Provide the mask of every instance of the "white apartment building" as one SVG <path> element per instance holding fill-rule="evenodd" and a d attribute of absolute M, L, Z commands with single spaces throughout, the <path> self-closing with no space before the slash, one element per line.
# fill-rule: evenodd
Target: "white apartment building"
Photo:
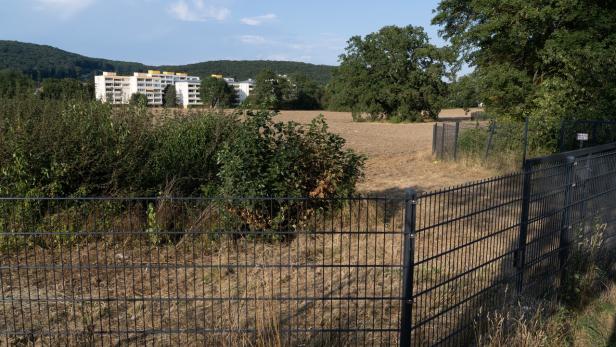
<path fill-rule="evenodd" d="M 148 105 L 157 106 L 163 105 L 163 93 L 165 88 L 171 84 L 176 85 L 177 99 L 179 105 L 186 107 L 193 105 L 202 105 L 199 94 L 200 82 L 200 78 L 195 76 L 189 76 L 184 73 L 162 72 L 155 70 L 150 70 L 146 73 L 134 73 L 133 76 L 119 76 L 115 73 L 111 72 L 104 72 L 99 76 L 95 76 L 95 93 L 98 100 L 115 104 L 125 104 L 129 103 L 131 96 L 136 93 L 145 94 L 148 100 Z M 186 89 L 186 93 L 181 96 L 178 87 Z M 186 86 L 178 86 L 178 84 L 186 84 Z"/>
<path fill-rule="evenodd" d="M 178 100 L 178 104 L 182 105 L 185 107 L 196 105 L 203 105 L 200 96 L 200 81 L 178 81 L 180 82 L 175 82 L 175 86 Z"/>

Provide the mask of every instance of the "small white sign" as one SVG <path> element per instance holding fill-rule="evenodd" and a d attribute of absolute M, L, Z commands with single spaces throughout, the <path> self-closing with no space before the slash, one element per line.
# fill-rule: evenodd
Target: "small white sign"
<path fill-rule="evenodd" d="M 588 133 L 577 133 L 577 140 L 580 141 L 588 141 L 589 137 Z"/>

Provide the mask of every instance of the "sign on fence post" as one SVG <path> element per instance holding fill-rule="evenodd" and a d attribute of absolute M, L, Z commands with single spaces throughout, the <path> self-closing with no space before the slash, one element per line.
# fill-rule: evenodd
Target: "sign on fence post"
<path fill-rule="evenodd" d="M 410 189 L 406 191 L 405 200 L 404 244 L 403 251 L 403 274 L 402 278 L 403 282 L 402 290 L 401 311 L 400 336 L 400 347 L 411 347 L 412 323 L 413 287 L 414 265 L 414 251 L 415 241 L 416 219 L 416 211 L 417 195 L 415 189 Z"/>

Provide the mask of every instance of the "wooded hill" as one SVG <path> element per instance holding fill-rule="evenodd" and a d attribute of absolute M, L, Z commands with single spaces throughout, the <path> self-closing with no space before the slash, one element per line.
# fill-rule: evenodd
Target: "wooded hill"
<path fill-rule="evenodd" d="M 321 84 L 326 84 L 331 77 L 334 66 L 320 65 L 287 61 L 211 61 L 185 65 L 163 66 L 150 66 L 136 62 L 128 62 L 88 57 L 66 51 L 50 46 L 12 41 L 0 40 L 0 70 L 7 69 L 20 71 L 34 79 L 39 81 L 46 78 L 63 78 L 67 77 L 83 79 L 91 79 L 95 74 L 105 71 L 113 71 L 123 74 L 128 74 L 149 69 L 165 69 L 173 71 L 179 71 L 203 77 L 213 74 L 223 74 L 241 80 L 254 77 L 262 70 L 266 68 L 280 74 L 301 73 Z"/>

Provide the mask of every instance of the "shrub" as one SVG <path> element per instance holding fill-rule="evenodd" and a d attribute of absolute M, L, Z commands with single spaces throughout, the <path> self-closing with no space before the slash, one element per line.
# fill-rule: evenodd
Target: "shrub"
<path fill-rule="evenodd" d="M 173 181 L 173 193 L 179 195 L 197 195 L 205 186 L 209 192 L 215 191 L 218 184 L 218 164 L 216 155 L 225 143 L 234 137 L 232 134 L 238 122 L 237 117 L 221 114 L 204 114 L 171 120 L 155 129 L 151 137 L 152 143 L 145 171 L 142 177 L 143 190 L 149 190 L 147 194 L 157 193 L 164 189 L 167 183 Z"/>
<path fill-rule="evenodd" d="M 23 196 L 34 195 L 57 196 L 70 196 L 99 195 L 109 191 L 116 185 L 122 185 L 117 174 L 126 171 L 123 167 L 133 164 L 139 159 L 131 159 L 138 145 L 139 132 L 145 131 L 146 121 L 143 114 L 136 110 L 130 110 L 130 118 L 124 115 L 114 116 L 111 107 L 95 102 L 42 101 L 35 98 L 27 98 L 23 100 L 5 99 L 0 104 L 0 137 L 4 138 L 0 145 L 0 194 Z"/>
<path fill-rule="evenodd" d="M 364 157 L 344 148 L 345 141 L 339 136 L 328 132 L 326 123 L 322 116 L 313 120 L 309 126 L 302 126 L 294 122 L 284 123 L 272 121 L 272 114 L 266 112 L 248 113 L 247 118 L 238 128 L 234 141 L 229 142 L 217 156 L 221 167 L 219 174 L 221 181 L 220 193 L 226 197 L 248 196 L 253 197 L 310 197 L 323 199 L 306 202 L 300 199 L 290 201 L 230 200 L 230 209 L 254 229 L 266 229 L 296 225 L 306 213 L 318 208 L 324 208 L 331 204 L 325 200 L 334 197 L 350 195 L 354 193 L 355 185 L 363 174 Z"/>

